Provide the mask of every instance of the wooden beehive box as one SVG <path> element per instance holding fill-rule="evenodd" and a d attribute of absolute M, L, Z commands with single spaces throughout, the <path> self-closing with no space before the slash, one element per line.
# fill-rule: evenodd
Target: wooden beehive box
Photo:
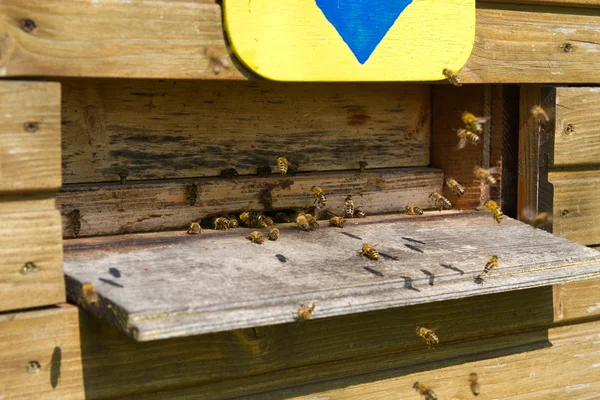
<path fill-rule="evenodd" d="M 476 42 L 470 58 L 460 74 L 462 88 L 440 83 L 283 83 L 258 79 L 232 58 L 224 37 L 220 5 L 208 0 L 146 1 L 3 0 L 0 6 L 0 91 L 0 355 L 0 398 L 13 399 L 282 399 L 418 399 L 414 381 L 428 385 L 441 398 L 472 398 L 468 374 L 478 373 L 482 398 L 559 399 L 593 398 L 599 393 L 600 253 L 591 248 L 600 244 L 597 108 L 600 7 L 590 0 L 508 0 L 477 4 Z M 343 229 L 325 226 L 313 232 L 299 232 L 293 224 L 280 224 L 281 239 L 256 246 L 245 239 L 250 228 L 186 235 L 189 223 L 244 210 L 291 211 L 312 205 L 311 186 L 320 185 L 328 195 L 328 209 L 339 213 L 348 194 L 368 218 L 349 220 Z M 492 117 L 483 130 L 481 145 L 455 150 L 463 110 Z M 484 185 L 472 175 L 473 165 L 501 168 L 496 188 Z M 414 332 L 417 325 L 436 329 L 441 344 L 430 350 Z M 499 225 L 480 207 L 490 197 L 502 205 L 507 218 Z M 432 192 L 444 193 L 456 209 L 439 213 L 427 199 Z M 297 166 L 297 174 L 278 175 L 275 159 L 284 155 Z M 500 267 L 482 281 L 477 278 L 491 254 L 500 256 Z M 377 244 L 383 258 L 373 262 L 359 255 L 363 243 Z M 553 220 L 538 230 L 528 225 L 537 212 L 549 212 Z M 452 176 L 467 188 L 459 199 L 443 183 Z M 316 306 L 309 321 L 296 321 L 301 304 Z M 533 105 L 542 105 L 551 118 L 546 123 L 530 115 Z M 428 209 L 423 217 L 402 214 L 408 204 Z M 273 194 L 273 210 L 266 210 L 260 196 L 266 188 Z M 219 175 L 226 168 L 235 168 L 240 175 L 230 179 Z M 257 169 L 268 165 L 271 177 L 257 177 Z M 200 188 L 196 202 L 189 201 L 192 184 Z M 360 160 L 369 163 L 361 173 Z"/>

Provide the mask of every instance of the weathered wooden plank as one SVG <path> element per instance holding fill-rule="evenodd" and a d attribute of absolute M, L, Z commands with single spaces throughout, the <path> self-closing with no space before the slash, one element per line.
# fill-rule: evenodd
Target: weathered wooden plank
<path fill-rule="evenodd" d="M 0 214 L 0 284 L 0 311 L 28 308 L 64 302 L 66 298 L 63 271 L 61 225 L 59 212 L 54 209 L 5 214 Z"/>
<path fill-rule="evenodd" d="M 520 220 L 530 221 L 531 217 L 527 217 L 527 212 L 537 216 L 538 208 L 539 176 L 540 132 L 540 125 L 539 120 L 533 117 L 531 113 L 531 108 L 536 105 L 540 105 L 541 96 L 539 85 L 522 85 L 520 88 L 520 102 L 518 162 L 518 181 L 517 204 L 517 215 Z"/>
<path fill-rule="evenodd" d="M 244 237 L 249 233 L 246 229 L 192 236 L 182 233 L 144 234 L 67 241 L 65 256 L 65 272 L 70 283 L 69 298 L 81 305 L 81 283 L 88 281 L 94 284 L 103 301 L 99 307 L 90 307 L 90 311 L 109 320 L 140 341 L 267 325 L 293 321 L 300 304 L 316 301 L 318 305 L 313 317 L 322 318 L 400 306 L 573 281 L 600 275 L 600 259 L 596 251 L 532 228 L 509 218 L 498 226 L 489 214 L 471 213 L 438 216 L 421 217 L 397 216 L 372 217 L 349 224 L 343 230 L 324 227 L 313 233 L 299 232 L 293 227 L 280 227 L 282 239 L 260 246 L 249 243 Z M 491 254 L 500 256 L 501 264 L 491 277 L 478 284 L 477 278 Z M 383 259 L 376 263 L 359 255 L 364 242 L 378 245 Z M 118 282 L 110 278 L 109 268 L 118 269 L 120 277 Z M 384 275 L 373 282 L 373 274 L 365 269 L 366 265 Z M 465 247 L 464 238 L 487 238 Z"/>
<path fill-rule="evenodd" d="M 0 315 L 0 387 L 0 398 L 25 400 L 50 399 L 80 400 L 85 398 L 84 392 L 81 359 L 78 308 L 68 304 L 41 310 L 4 314 Z"/>
<path fill-rule="evenodd" d="M 0 83 L 0 192 L 53 190 L 57 190 L 61 185 L 60 122 L 60 84 L 45 82 L 31 82 L 5 81 Z M 3 49 L 0 45 L 0 55 Z"/>
<path fill-rule="evenodd" d="M 600 151 L 600 131 L 598 127 L 600 123 L 600 88 L 589 87 L 575 88 L 555 88 L 556 96 L 556 118 L 554 126 L 554 167 L 581 166 L 593 164 L 600 166 L 598 155 Z"/>
<path fill-rule="evenodd" d="M 600 243 L 600 215 L 598 215 L 598 208 L 600 196 L 600 170 L 577 172 L 550 172 L 549 179 L 553 186 L 553 233 L 582 244 L 591 245 Z"/>
<path fill-rule="evenodd" d="M 523 4 L 540 5 L 556 6 L 575 7 L 579 7 L 600 8 L 600 5 L 597 0 L 495 0 L 494 3 L 503 3 L 525 5 Z"/>
<path fill-rule="evenodd" d="M 247 177 L 234 179 L 223 179 L 207 178 L 185 181 L 179 180 L 168 182 L 134 182 L 126 185 L 110 184 L 94 184 L 67 186 L 59 193 L 58 203 L 63 212 L 63 235 L 69 237 L 74 237 L 70 217 L 72 210 L 78 209 L 85 220 L 81 227 L 80 236 L 87 236 L 167 230 L 186 230 L 190 223 L 209 216 L 251 210 L 263 210 L 265 205 L 261 201 L 261 194 L 266 188 L 271 190 L 274 209 L 296 210 L 308 207 L 314 203 L 314 196 L 310 190 L 313 185 L 319 185 L 327 195 L 327 209 L 339 215 L 342 211 L 345 198 L 352 194 L 356 206 L 368 214 L 396 212 L 402 211 L 410 204 L 425 208 L 433 208 L 428 198 L 431 192 L 440 192 L 442 185 L 442 171 L 431 168 L 408 168 L 400 169 L 367 170 L 363 173 L 348 171 L 329 173 L 302 174 L 295 176 L 285 177 L 278 174 L 268 178 Z M 195 206 L 189 206 L 189 193 L 192 183 L 197 183 L 199 191 Z"/>
<path fill-rule="evenodd" d="M 553 299 L 555 317 L 554 321 L 559 322 L 595 319 L 600 316 L 600 298 L 597 296 L 600 291 L 600 279 L 591 279 L 583 281 L 557 285 L 553 285 L 554 301 Z"/>
<path fill-rule="evenodd" d="M 50 76 L 64 76 L 162 78 L 243 79 L 243 75 L 238 71 L 228 53 L 223 34 L 220 7 L 213 1 L 198 0 L 125 2 L 116 0 L 99 0 L 91 2 L 52 0 L 41 3 L 30 0 L 6 0 L 0 6 L 1 29 L 0 33 L 2 53 L 0 60 L 0 75 L 7 76 L 41 75 Z M 21 26 L 24 19 L 31 20 L 34 25 Z"/>
<path fill-rule="evenodd" d="M 428 86 L 393 84 L 324 84 L 257 82 L 212 82 L 89 80 L 64 81 L 63 122 L 63 178 L 66 183 L 119 181 L 119 173 L 128 173 L 128 180 L 218 176 L 223 169 L 235 167 L 241 175 L 255 174 L 258 166 L 269 165 L 275 170 L 276 157 L 284 155 L 302 171 L 358 170 L 361 159 L 369 163 L 368 168 L 425 166 L 429 164 L 430 112 L 430 91 Z"/>
<path fill-rule="evenodd" d="M 587 399 L 596 398 L 600 389 L 600 376 L 597 371 L 600 360 L 598 333 L 600 329 L 600 322 L 588 323 L 522 334 L 513 336 L 514 354 L 507 354 L 499 349 L 481 352 L 478 359 L 445 360 L 424 365 L 416 365 L 307 385 L 278 391 L 274 391 L 244 398 L 279 399 L 361 399 L 388 400 L 401 398 L 416 399 L 421 398 L 412 387 L 415 381 L 429 385 L 439 399 L 473 398 L 468 379 L 471 372 L 478 374 L 482 398 L 507 398 L 520 400 L 567 399 Z M 495 339 L 482 339 L 476 344 L 486 346 Z M 187 394 L 179 393 L 179 399 L 192 399 L 190 390 Z"/>

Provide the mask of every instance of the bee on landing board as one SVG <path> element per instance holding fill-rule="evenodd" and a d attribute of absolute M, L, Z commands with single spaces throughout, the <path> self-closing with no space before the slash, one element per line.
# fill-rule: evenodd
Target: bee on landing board
<path fill-rule="evenodd" d="M 357 208 L 355 208 L 353 216 L 355 218 L 364 218 L 366 217 L 366 213 L 363 211 Z"/>
<path fill-rule="evenodd" d="M 489 169 L 485 169 L 479 166 L 474 166 L 473 171 L 474 176 L 478 179 L 484 182 L 490 186 L 497 186 L 497 181 L 492 174 L 500 173 L 499 172 L 498 168 L 494 167 Z"/>
<path fill-rule="evenodd" d="M 263 244 L 265 240 L 265 238 L 264 234 L 258 231 L 254 231 L 249 235 L 245 238 L 251 241 L 253 243 L 259 244 Z"/>
<path fill-rule="evenodd" d="M 187 231 L 188 234 L 198 234 L 202 233 L 202 230 L 200 225 L 199 222 L 192 222 L 189 227 Z"/>
<path fill-rule="evenodd" d="M 487 122 L 490 119 L 487 117 L 478 117 L 471 113 L 465 110 L 461 117 L 467 131 L 480 135 L 483 130 L 483 124 Z"/>
<path fill-rule="evenodd" d="M 281 175 L 286 175 L 290 166 L 290 164 L 286 158 L 287 157 L 278 157 L 277 160 L 277 167 Z"/>
<path fill-rule="evenodd" d="M 416 334 L 420 337 L 425 341 L 429 348 L 431 348 L 436 345 L 439 344 L 439 340 L 437 336 L 433 330 L 428 329 L 424 327 L 417 327 L 416 332 Z"/>
<path fill-rule="evenodd" d="M 470 388 L 473 394 L 473 395 L 478 396 L 480 393 L 480 385 L 478 382 L 478 375 L 475 373 L 471 373 L 469 376 Z"/>
<path fill-rule="evenodd" d="M 424 397 L 425 400 L 438 400 L 437 396 L 432 390 L 428 388 L 424 385 L 418 382 L 413 383 L 413 387 L 420 395 Z"/>
<path fill-rule="evenodd" d="M 486 274 L 491 273 L 493 269 L 497 267 L 499 263 L 499 261 L 498 257 L 494 255 L 495 256 L 490 257 L 484 268 L 483 273 Z"/>
<path fill-rule="evenodd" d="M 408 215 L 423 215 L 423 210 L 420 208 L 416 206 L 412 205 L 408 205 L 406 208 L 405 213 Z"/>
<path fill-rule="evenodd" d="M 296 320 L 299 321 L 305 321 L 309 319 L 312 315 L 316 307 L 316 306 L 315 302 L 311 302 L 309 305 L 303 304 L 300 305 L 300 309 L 297 311 Z"/>
<path fill-rule="evenodd" d="M 218 217 L 213 219 L 213 225 L 215 230 L 223 230 L 225 231 L 230 229 L 230 220 L 224 217 Z"/>
<path fill-rule="evenodd" d="M 297 214 L 296 221 L 297 227 L 301 230 L 306 231 L 310 231 L 311 229 L 309 222 L 307 218 L 307 214 L 306 214 L 302 212 Z"/>
<path fill-rule="evenodd" d="M 459 196 L 463 196 L 465 192 L 465 191 L 464 187 L 457 182 L 457 181 L 452 178 L 448 178 L 446 181 L 447 186 L 457 195 Z"/>
<path fill-rule="evenodd" d="M 476 134 L 465 129 L 459 129 L 457 132 L 457 136 L 460 138 L 459 142 L 457 146 L 458 149 L 462 149 L 468 144 L 466 143 L 470 143 L 474 145 L 478 145 L 480 142 L 480 137 Z"/>
<path fill-rule="evenodd" d="M 95 288 L 91 282 L 87 281 L 82 285 L 82 296 L 84 301 L 86 305 L 90 306 L 91 305 L 97 305 L 98 303 L 98 295 Z"/>
<path fill-rule="evenodd" d="M 532 107 L 531 111 L 531 115 L 536 119 L 541 122 L 547 122 L 551 119 L 549 117 L 542 107 L 538 105 Z"/>
<path fill-rule="evenodd" d="M 79 236 L 81 229 L 81 223 L 84 219 L 82 217 L 80 210 L 76 209 L 71 212 L 72 213 L 65 215 L 69 218 L 70 222 L 69 224 L 65 229 L 72 227 L 73 233 L 75 237 Z"/>
<path fill-rule="evenodd" d="M 355 208 L 354 203 L 352 199 L 352 196 L 348 195 L 345 200 L 344 205 L 344 217 L 349 218 L 353 218 L 354 216 Z"/>
<path fill-rule="evenodd" d="M 443 70 L 443 74 L 449 82 L 453 85 L 458 87 L 462 86 L 462 82 L 461 79 L 451 70 L 446 68 Z"/>
<path fill-rule="evenodd" d="M 491 200 L 487 200 L 484 204 L 485 208 L 492 213 L 494 219 L 497 223 L 501 223 L 504 215 L 501 209 L 495 201 Z"/>
<path fill-rule="evenodd" d="M 238 221 L 235 216 L 230 215 L 226 215 L 225 217 L 228 221 L 228 227 L 232 229 L 240 227 Z"/>
<path fill-rule="evenodd" d="M 380 258 L 378 251 L 375 249 L 375 245 L 364 244 L 362 248 L 361 256 L 362 255 L 363 255 L 371 260 L 379 260 Z"/>
<path fill-rule="evenodd" d="M 315 217 L 311 214 L 306 213 L 305 216 L 308 223 L 311 231 L 318 229 L 320 225 L 318 223 Z"/>
<path fill-rule="evenodd" d="M 228 168 L 223 170 L 222 169 L 220 176 L 223 178 L 231 179 L 236 178 L 239 176 L 239 172 L 234 168 Z"/>
<path fill-rule="evenodd" d="M 443 208 L 444 209 L 448 210 L 452 209 L 452 205 L 450 201 L 445 197 L 437 192 L 432 192 L 429 197 L 430 201 L 436 205 L 441 212 Z"/>
<path fill-rule="evenodd" d="M 269 231 L 268 238 L 269 240 L 274 241 L 278 240 L 280 233 L 279 229 L 275 228 L 273 228 Z"/>
<path fill-rule="evenodd" d="M 318 206 L 326 206 L 327 202 L 327 198 L 323 190 L 319 187 L 315 185 L 311 187 L 311 190 L 315 197 L 315 199 L 314 203 L 317 203 Z"/>
<path fill-rule="evenodd" d="M 192 206 L 196 204 L 198 198 L 199 192 L 199 188 L 197 183 L 193 183 L 190 187 L 189 194 L 189 205 Z"/>
<path fill-rule="evenodd" d="M 335 216 L 329 219 L 329 225 L 333 227 L 336 227 L 343 228 L 346 222 L 346 221 L 343 217 Z"/>

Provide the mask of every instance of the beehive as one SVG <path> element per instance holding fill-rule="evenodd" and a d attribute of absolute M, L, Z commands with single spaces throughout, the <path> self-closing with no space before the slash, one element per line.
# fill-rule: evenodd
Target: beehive
<path fill-rule="evenodd" d="M 596 215 L 598 189 L 596 113 L 599 6 L 588 0 L 539 0 L 478 2 L 475 47 L 460 75 L 463 88 L 436 83 L 282 83 L 255 79 L 231 56 L 224 38 L 220 5 L 210 1 L 4 1 L 0 6 L 0 74 L 8 78 L 0 82 L 0 190 L 1 194 L 0 285 L 0 399 L 75 399 L 152 398 L 161 399 L 288 398 L 373 399 L 420 398 L 412 386 L 416 380 L 431 387 L 440 398 L 470 398 L 469 373 L 478 373 L 482 398 L 588 398 L 599 392 L 598 365 L 600 255 L 588 246 L 600 245 L 600 230 Z M 324 226 L 314 232 L 299 232 L 291 225 L 281 225 L 281 239 L 258 246 L 245 240 L 249 229 L 186 235 L 189 223 L 216 215 L 264 208 L 260 195 L 265 188 L 272 190 L 275 210 L 295 210 L 312 204 L 312 185 L 325 189 L 330 209 L 338 211 L 349 194 L 368 217 L 350 220 L 343 229 Z M 462 111 L 491 116 L 480 145 L 454 151 Z M 472 165 L 501 166 L 500 185 L 490 189 L 472 177 Z M 555 236 L 516 220 L 531 222 L 523 210 L 550 212 Z M 508 218 L 499 225 L 479 209 L 488 197 L 500 202 Z M 434 190 L 446 194 L 456 209 L 439 213 L 427 200 Z M 434 329 L 441 342 L 431 351 L 414 332 L 417 325 Z M 481 284 L 474 280 L 492 254 L 500 256 L 500 266 Z M 277 175 L 276 157 L 286 156 L 299 167 L 296 176 Z M 372 262 L 359 255 L 363 242 L 377 243 L 382 259 Z M 465 184 L 466 195 L 457 199 L 442 182 L 450 176 Z M 400 213 L 409 204 L 429 209 L 424 216 L 409 217 Z M 529 111 L 542 104 L 551 121 L 539 122 Z M 297 321 L 301 305 L 316 305 L 308 321 Z M 240 175 L 230 180 L 219 176 L 225 168 L 235 168 Z M 77 209 L 83 216 L 75 238 L 72 216 Z M 197 201 L 190 206 L 189 191 L 194 183 L 200 188 Z M 256 177 L 257 168 L 270 165 L 271 177 Z M 369 163 L 362 173 L 359 160 Z"/>

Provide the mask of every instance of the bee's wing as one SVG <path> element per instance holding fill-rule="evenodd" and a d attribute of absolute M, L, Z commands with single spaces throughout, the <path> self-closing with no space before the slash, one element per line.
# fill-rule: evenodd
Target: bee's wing
<path fill-rule="evenodd" d="M 460 150 L 464 148 L 467 144 L 468 143 L 466 139 L 460 139 L 458 144 L 456 150 Z"/>
<path fill-rule="evenodd" d="M 484 117 L 477 117 L 476 122 L 482 124 L 487 122 L 492 118 L 488 116 Z"/>
<path fill-rule="evenodd" d="M 530 206 L 526 206 L 528 207 L 523 208 L 522 213 L 523 218 L 527 221 L 529 222 L 534 221 L 537 215 L 537 214 L 534 209 Z"/>
<path fill-rule="evenodd" d="M 493 174 L 500 174 L 501 172 L 500 168 L 496 166 L 497 167 L 492 167 L 486 170 L 490 173 Z"/>

